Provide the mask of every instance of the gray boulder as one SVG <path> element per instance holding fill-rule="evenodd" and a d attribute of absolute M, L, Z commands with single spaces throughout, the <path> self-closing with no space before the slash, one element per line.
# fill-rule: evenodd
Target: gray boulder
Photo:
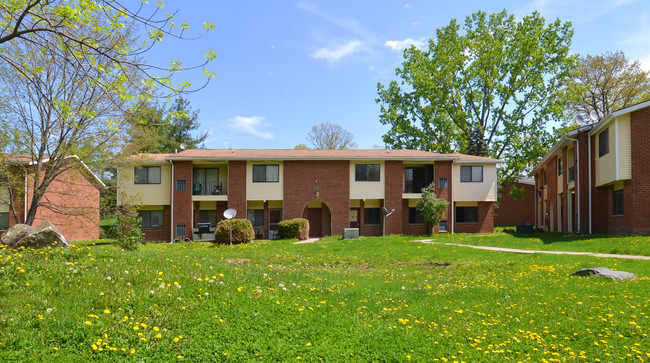
<path fill-rule="evenodd" d="M 44 221 L 36 227 L 32 227 L 24 224 L 15 225 L 8 229 L 2 237 L 2 242 L 10 248 L 18 248 L 22 246 L 29 248 L 40 248 L 50 246 L 61 246 L 68 247 L 70 244 L 60 232 L 57 227 L 48 221 Z"/>
<path fill-rule="evenodd" d="M 615 280 L 632 280 L 637 279 L 637 276 L 633 273 L 622 271 L 615 271 L 608 268 L 602 267 L 598 267 L 594 268 L 585 268 L 577 271 L 570 275 L 574 276 L 589 277 L 589 276 L 602 277 Z"/>
<path fill-rule="evenodd" d="M 34 227 L 24 224 L 16 224 L 8 229 L 2 236 L 0 239 L 4 245 L 11 247 L 17 243 L 17 242 L 34 233 L 35 229 Z"/>

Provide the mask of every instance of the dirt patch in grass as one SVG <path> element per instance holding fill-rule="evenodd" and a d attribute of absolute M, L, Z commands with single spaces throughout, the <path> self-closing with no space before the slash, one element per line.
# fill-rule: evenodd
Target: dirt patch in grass
<path fill-rule="evenodd" d="M 238 264 L 244 262 L 249 262 L 252 260 L 249 258 L 241 258 L 237 259 L 223 259 L 229 264 Z"/>

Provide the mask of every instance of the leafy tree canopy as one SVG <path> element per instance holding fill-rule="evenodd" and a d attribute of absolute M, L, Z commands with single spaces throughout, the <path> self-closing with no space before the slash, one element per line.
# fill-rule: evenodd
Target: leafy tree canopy
<path fill-rule="evenodd" d="M 340 126 L 329 122 L 324 122 L 317 126 L 313 126 L 307 137 L 307 139 L 315 149 L 355 149 L 358 145 L 353 142 L 353 135 L 348 131 L 344 129 Z"/>
<path fill-rule="evenodd" d="M 378 101 L 381 105 L 380 122 L 392 128 L 382 137 L 386 145 L 398 149 L 417 149 L 441 152 L 461 152 L 503 159 L 507 164 L 501 176 L 512 181 L 545 154 L 552 136 L 546 129 L 550 121 L 563 119 L 564 102 L 560 92 L 570 79 L 576 58 L 569 54 L 572 34 L 571 24 L 557 20 L 549 24 L 536 12 L 518 21 L 505 11 L 489 15 L 480 11 L 466 18 L 463 32 L 455 19 L 447 26 L 437 30 L 435 39 L 430 39 L 427 51 L 415 47 L 405 50 L 402 66 L 395 71 L 400 81 L 393 80 L 387 85 L 378 84 Z"/>
<path fill-rule="evenodd" d="M 207 132 L 203 132 L 200 136 L 196 137 L 191 133 L 199 128 L 198 118 L 199 110 L 192 110 L 188 100 L 182 97 L 178 97 L 173 102 L 170 107 L 166 109 L 146 101 L 141 102 L 134 112 L 127 114 L 128 121 L 131 126 L 129 132 L 132 146 L 136 147 L 135 152 L 158 153 L 172 153 L 180 150 L 183 143 L 187 149 L 204 148 L 203 144 L 207 137 Z"/>
<path fill-rule="evenodd" d="M 570 111 L 576 115 L 582 116 L 584 120 L 590 121 L 590 111 L 596 111 L 599 118 L 618 110 L 650 99 L 650 73 L 641 69 L 639 61 L 631 62 L 622 51 L 616 51 L 594 56 L 589 55 L 580 57 L 575 72 L 573 82 L 569 88 L 567 93 L 570 98 Z"/>
<path fill-rule="evenodd" d="M 200 88 L 192 86 L 190 82 L 181 80 L 172 81 L 174 75 L 185 70 L 202 68 L 208 78 L 215 75 L 203 67 L 217 55 L 213 50 L 206 51 L 204 64 L 186 66 L 179 60 L 172 60 L 169 65 L 148 64 L 142 57 L 150 49 L 166 37 L 173 37 L 181 39 L 192 39 L 203 35 L 187 36 L 190 26 L 185 23 L 176 24 L 175 13 L 162 14 L 164 4 L 162 0 L 151 6 L 144 2 L 129 2 L 122 0 L 12 0 L 0 2 L 0 61 L 27 75 L 42 72 L 42 66 L 30 64 L 24 61 L 29 54 L 24 47 L 30 45 L 39 47 L 58 63 L 66 62 L 78 75 L 87 75 L 84 81 L 112 92 L 124 100 L 136 97 L 150 97 L 156 91 L 172 94 Z M 130 39 L 125 39 L 121 42 L 106 41 L 116 33 L 128 33 Z M 136 32 L 140 25 L 144 28 L 146 38 L 136 43 Z M 214 26 L 209 23 L 203 23 L 204 31 L 212 31 Z M 105 69 L 106 59 L 119 66 Z M 88 29 L 92 29 L 94 36 L 88 36 Z M 7 44 L 13 44 L 12 50 L 8 50 Z"/>

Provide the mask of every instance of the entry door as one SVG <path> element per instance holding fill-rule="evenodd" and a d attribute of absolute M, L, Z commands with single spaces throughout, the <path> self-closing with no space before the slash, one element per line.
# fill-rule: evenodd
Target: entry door
<path fill-rule="evenodd" d="M 351 208 L 350 211 L 350 228 L 358 228 L 360 227 L 359 220 L 359 216 L 360 208 Z"/>
<path fill-rule="evenodd" d="M 309 233 L 310 238 L 318 237 L 322 237 L 322 208 L 308 208 Z"/>

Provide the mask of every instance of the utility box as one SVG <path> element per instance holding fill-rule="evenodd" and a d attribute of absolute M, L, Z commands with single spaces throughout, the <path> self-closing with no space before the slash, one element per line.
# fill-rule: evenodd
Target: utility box
<path fill-rule="evenodd" d="M 359 228 L 344 228 L 343 233 L 343 238 L 344 240 L 355 239 L 359 239 Z"/>
<path fill-rule="evenodd" d="M 531 224 L 525 223 L 516 226 L 516 233 L 533 233 L 533 225 Z"/>

